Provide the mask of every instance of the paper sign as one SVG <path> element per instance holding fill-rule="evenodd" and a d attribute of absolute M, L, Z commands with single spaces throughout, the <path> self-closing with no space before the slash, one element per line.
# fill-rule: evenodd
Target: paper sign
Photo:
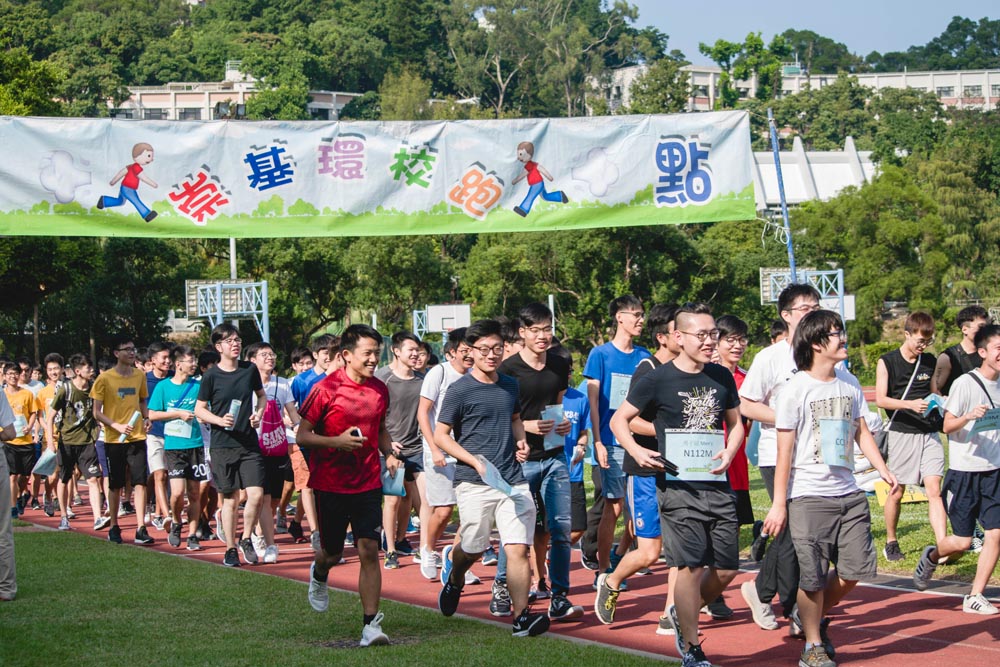
<path fill-rule="evenodd" d="M 49 449 L 45 449 L 34 466 L 32 473 L 38 475 L 46 477 L 52 475 L 55 471 L 57 463 L 57 455 Z"/>
<path fill-rule="evenodd" d="M 944 413 L 944 407 L 945 401 L 943 397 L 937 394 L 930 394 L 924 399 L 929 403 L 922 416 L 928 417 L 936 408 L 943 417 Z"/>
<path fill-rule="evenodd" d="M 168 436 L 184 439 L 190 439 L 192 436 L 192 424 L 188 421 L 181 419 L 174 419 L 166 422 L 164 426 L 164 434 Z"/>
<path fill-rule="evenodd" d="M 975 420 L 971 430 L 972 433 L 977 433 L 985 431 L 991 431 L 1000 429 L 1000 408 L 994 408 L 989 410 L 981 417 Z"/>
<path fill-rule="evenodd" d="M 544 435 L 544 449 L 547 451 L 555 449 L 562 449 L 565 445 L 565 436 L 557 434 L 554 428 Z M 562 405 L 547 405 L 541 414 L 541 420 L 552 420 L 557 425 L 564 421 L 563 409 Z"/>
<path fill-rule="evenodd" d="M 853 452 L 852 439 L 853 422 L 848 419 L 838 418 L 819 418 L 819 424 L 823 461 L 825 465 L 853 468 L 853 464 L 848 452 Z"/>
<path fill-rule="evenodd" d="M 719 461 L 712 458 L 724 448 L 724 434 L 720 431 L 669 429 L 664 429 L 665 457 L 675 462 L 678 468 L 678 478 L 684 481 L 707 481 L 712 482 L 725 481 L 725 476 L 713 474 L 709 471 L 719 467 Z"/>
<path fill-rule="evenodd" d="M 498 469 L 487 459 L 480 454 L 475 457 L 485 466 L 485 473 L 481 476 L 484 482 L 489 486 L 511 497 L 523 495 L 522 491 L 510 485 L 501 475 Z"/>

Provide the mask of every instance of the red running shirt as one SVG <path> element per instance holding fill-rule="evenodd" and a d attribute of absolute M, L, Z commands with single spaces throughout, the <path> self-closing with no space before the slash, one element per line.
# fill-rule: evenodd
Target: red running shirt
<path fill-rule="evenodd" d="M 729 481 L 732 489 L 737 490 L 749 490 L 748 459 L 746 453 L 746 444 L 749 427 L 745 429 L 743 442 L 740 446 L 735 455 L 727 472 Z M 739 367 L 734 371 L 734 378 L 737 388 L 740 388 L 746 376 L 746 371 Z"/>
<path fill-rule="evenodd" d="M 381 468 L 378 446 L 379 430 L 389 404 L 388 389 L 383 382 L 373 377 L 359 385 L 348 377 L 344 369 L 339 369 L 316 384 L 300 408 L 300 415 L 314 425 L 316 434 L 335 437 L 354 425 L 359 427 L 367 442 L 358 450 L 346 451 L 330 448 L 311 449 L 309 487 L 320 491 L 355 494 L 381 488 L 380 474 Z"/>

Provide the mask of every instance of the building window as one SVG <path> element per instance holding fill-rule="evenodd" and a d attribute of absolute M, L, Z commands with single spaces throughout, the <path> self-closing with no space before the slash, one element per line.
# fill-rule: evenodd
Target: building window
<path fill-rule="evenodd" d="M 202 120 L 202 108 L 185 108 L 178 110 L 178 120 Z"/>
<path fill-rule="evenodd" d="M 963 87 L 963 97 L 968 98 L 980 98 L 983 96 L 982 91 L 982 85 L 971 85 Z"/>
<path fill-rule="evenodd" d="M 167 114 L 166 109 L 152 109 L 148 108 L 143 110 L 143 118 L 146 120 L 167 120 Z"/>
<path fill-rule="evenodd" d="M 943 87 L 937 87 L 936 92 L 937 96 L 941 98 L 953 98 L 955 95 L 955 90 L 953 86 L 945 86 Z"/>
<path fill-rule="evenodd" d="M 1000 84 L 991 84 L 991 97 L 1000 98 Z"/>
<path fill-rule="evenodd" d="M 118 119 L 134 119 L 133 109 L 111 109 L 111 117 Z"/>

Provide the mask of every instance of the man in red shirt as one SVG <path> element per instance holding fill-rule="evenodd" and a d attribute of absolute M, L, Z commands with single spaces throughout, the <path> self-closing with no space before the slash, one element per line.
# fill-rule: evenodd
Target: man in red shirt
<path fill-rule="evenodd" d="M 327 579 L 330 568 L 341 561 L 347 527 L 351 525 L 361 564 L 358 587 L 363 609 L 363 630 L 360 646 L 389 644 L 380 626 L 384 614 L 378 611 L 381 591 L 381 571 L 378 561 L 382 496 L 380 453 L 384 454 L 387 471 L 393 476 L 401 463 L 393 452 L 392 441 L 384 425 L 390 397 L 386 385 L 373 376 L 380 357 L 382 336 L 371 326 L 357 324 L 349 327 L 342 333 L 340 353 L 346 365 L 317 383 L 300 407 L 301 420 L 297 434 L 297 445 L 311 449 L 309 487 L 314 489 L 322 546 L 310 568 L 308 599 L 314 610 L 322 613 L 329 607 Z"/>
<path fill-rule="evenodd" d="M 157 216 L 156 212 L 148 208 L 139 198 L 137 190 L 141 181 L 154 188 L 159 186 L 147 176 L 141 175 L 145 166 L 152 164 L 154 157 L 154 149 L 149 143 L 136 143 L 132 150 L 133 164 L 121 169 L 109 183 L 113 186 L 121 180 L 120 192 L 118 197 L 103 196 L 99 198 L 97 205 L 98 210 L 123 205 L 126 200 L 133 205 L 146 222 L 150 222 Z"/>
<path fill-rule="evenodd" d="M 512 184 L 516 184 L 526 178 L 529 186 L 527 195 L 519 206 L 514 207 L 514 212 L 525 218 L 537 198 L 540 194 L 544 200 L 563 203 L 569 202 L 567 197 L 562 191 L 546 192 L 543 177 L 551 181 L 553 177 L 546 169 L 536 162 L 532 161 L 534 146 L 532 142 L 525 141 L 519 144 L 517 150 L 517 159 L 524 164 L 524 171 L 513 179 Z"/>

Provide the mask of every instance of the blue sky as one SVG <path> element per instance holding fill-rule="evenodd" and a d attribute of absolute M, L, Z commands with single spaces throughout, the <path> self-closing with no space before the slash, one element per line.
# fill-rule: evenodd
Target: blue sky
<path fill-rule="evenodd" d="M 762 32 L 765 41 L 788 28 L 809 29 L 847 45 L 850 51 L 864 56 L 874 50 L 883 52 L 904 50 L 912 45 L 921 45 L 943 32 L 954 15 L 962 16 L 977 21 L 985 16 L 994 19 L 1000 17 L 997 1 L 963 0 L 948 2 L 921 0 L 838 0 L 834 2 L 814 2 L 810 0 L 753 2 L 728 0 L 705 1 L 651 0 L 628 0 L 639 9 L 638 26 L 653 25 L 669 35 L 668 48 L 682 50 L 689 60 L 697 64 L 710 64 L 709 60 L 698 52 L 698 42 L 712 43 L 719 38 L 741 42 L 749 32 Z"/>

